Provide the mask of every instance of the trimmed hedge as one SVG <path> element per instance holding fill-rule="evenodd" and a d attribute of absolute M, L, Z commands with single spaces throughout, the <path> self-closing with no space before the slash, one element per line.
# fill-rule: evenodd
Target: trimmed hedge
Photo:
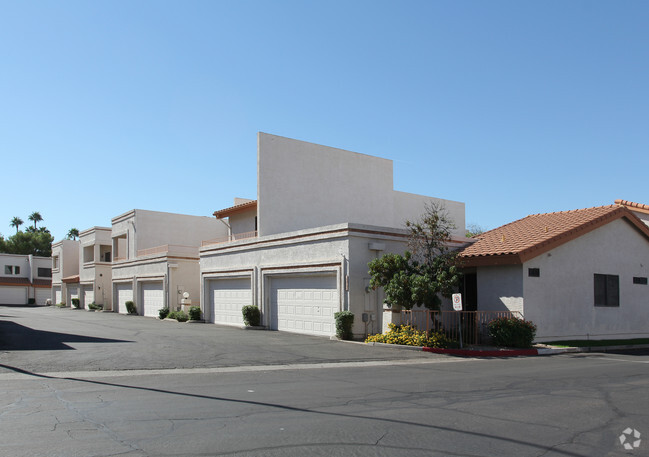
<path fill-rule="evenodd" d="M 128 314 L 136 314 L 137 312 L 136 306 L 134 302 L 132 301 L 126 301 L 125 304 Z"/>
<path fill-rule="evenodd" d="M 189 320 L 189 316 L 183 311 L 172 311 L 168 314 L 168 318 L 177 320 L 179 322 L 185 322 Z"/>
<path fill-rule="evenodd" d="M 159 318 L 162 320 L 168 317 L 168 316 L 170 312 L 169 308 L 165 308 L 167 307 L 159 309 Z"/>
<path fill-rule="evenodd" d="M 79 308 L 80 304 L 80 299 L 78 298 L 72 298 L 71 300 L 73 308 Z"/>
<path fill-rule="evenodd" d="M 247 305 L 242 307 L 242 312 L 244 324 L 247 326 L 259 326 L 261 317 L 259 307 L 252 305 Z"/>
<path fill-rule="evenodd" d="M 334 316 L 336 323 L 336 336 L 343 340 L 351 340 L 353 336 L 352 328 L 354 319 L 354 314 L 349 311 L 341 311 L 335 313 Z"/>
<path fill-rule="evenodd" d="M 196 306 L 191 306 L 189 310 L 189 319 L 195 321 L 201 320 L 201 311 L 200 307 Z"/>
<path fill-rule="evenodd" d="M 502 317 L 493 320 L 488 323 L 488 331 L 494 345 L 503 347 L 524 348 L 530 348 L 535 337 L 537 326 L 530 321 L 526 321 L 522 319 Z"/>

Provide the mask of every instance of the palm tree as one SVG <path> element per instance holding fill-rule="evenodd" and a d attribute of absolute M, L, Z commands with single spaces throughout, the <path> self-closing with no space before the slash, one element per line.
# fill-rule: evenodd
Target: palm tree
<path fill-rule="evenodd" d="M 75 239 L 79 237 L 79 230 L 75 228 L 71 228 L 68 232 L 67 235 L 67 239 L 77 240 Z"/>
<path fill-rule="evenodd" d="M 21 218 L 17 217 L 14 217 L 11 221 L 10 226 L 14 227 L 16 228 L 16 232 L 17 234 L 19 230 L 19 226 L 23 224 L 24 222 Z"/>
<path fill-rule="evenodd" d="M 37 223 L 43 220 L 43 219 L 40 213 L 36 211 L 35 211 L 27 218 L 32 221 L 34 225 L 33 226 L 35 231 L 37 228 Z"/>

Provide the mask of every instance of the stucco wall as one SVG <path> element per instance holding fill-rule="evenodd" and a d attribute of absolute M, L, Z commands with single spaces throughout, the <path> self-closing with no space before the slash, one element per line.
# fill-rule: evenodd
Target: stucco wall
<path fill-rule="evenodd" d="M 200 246 L 202 241 L 228 236 L 227 227 L 221 222 L 212 217 L 187 215 L 141 210 L 137 209 L 113 219 L 112 232 L 113 238 L 127 233 L 128 254 L 127 258 L 132 259 L 136 257 L 137 251 L 150 248 L 167 245 Z M 119 253 L 120 257 L 125 253 Z"/>
<path fill-rule="evenodd" d="M 134 284 L 139 288 L 140 282 L 148 280 L 163 280 L 165 288 L 169 283 L 168 296 L 165 292 L 165 303 L 173 308 L 179 305 L 182 297 L 178 292 L 179 287 L 182 286 L 182 291 L 188 291 L 194 305 L 200 306 L 200 295 L 199 291 L 200 279 L 198 260 L 185 259 L 162 256 L 155 258 L 125 262 L 112 266 L 112 277 L 113 285 L 127 281 Z M 142 313 L 141 303 L 136 303 L 140 296 L 140 290 L 134 290 L 134 301 Z M 166 271 L 169 263 L 170 281 Z M 113 310 L 117 303 L 113 303 Z"/>
<path fill-rule="evenodd" d="M 523 298 L 524 288 L 522 273 L 522 267 L 519 265 L 509 265 L 505 266 L 481 267 L 477 268 L 478 304 L 478 311 L 517 311 L 523 313 L 527 307 L 524 308 Z"/>
<path fill-rule="evenodd" d="M 536 258 L 524 263 L 525 317 L 538 325 L 537 337 L 539 341 L 561 338 L 597 339 L 639 336 L 649 336 L 649 286 L 633 284 L 633 276 L 649 277 L 649 241 L 623 219 L 618 219 Z M 594 307 L 594 273 L 619 275 L 620 307 Z M 528 277 L 528 268 L 540 268 L 540 277 Z"/>
<path fill-rule="evenodd" d="M 339 279 L 340 310 L 348 309 L 355 314 L 354 335 L 359 338 L 368 333 L 381 332 L 383 297 L 382 291 L 365 291 L 369 283 L 368 262 L 374 258 L 389 252 L 402 253 L 405 248 L 404 232 L 392 230 L 393 234 L 388 236 L 389 228 L 351 224 L 341 224 L 332 226 L 293 232 L 286 234 L 263 237 L 253 241 L 244 241 L 226 246 L 205 248 L 201 252 L 201 273 L 204 279 L 233 275 L 251 276 L 254 285 L 253 298 L 256 304 L 260 304 L 265 314 L 269 313 L 269 303 L 263 277 L 280 274 L 296 274 L 320 271 L 336 271 Z M 366 324 L 362 322 L 363 312 L 375 318 Z M 372 246 L 382 250 L 370 250 L 369 243 L 376 243 Z M 210 300 L 203 298 L 202 303 L 207 304 Z"/>
<path fill-rule="evenodd" d="M 255 223 L 255 219 L 257 215 L 256 208 L 248 211 L 236 214 L 228 218 L 228 222 L 234 235 L 243 233 L 252 232 L 256 230 Z"/>
<path fill-rule="evenodd" d="M 416 219 L 423 213 L 425 201 L 438 199 L 393 191 L 393 166 L 390 160 L 291 139 L 260 133 L 258 137 L 258 227 L 261 236 L 348 222 L 388 227 L 403 227 L 405 219 Z M 451 214 L 456 217 L 457 233 L 464 234 L 464 203 L 444 201 L 450 206 Z"/>

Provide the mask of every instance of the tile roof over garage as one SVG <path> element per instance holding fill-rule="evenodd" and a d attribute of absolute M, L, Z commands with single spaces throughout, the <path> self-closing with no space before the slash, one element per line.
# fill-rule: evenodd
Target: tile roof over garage
<path fill-rule="evenodd" d="M 532 215 L 476 236 L 477 241 L 463 250 L 460 255 L 465 266 L 520 264 L 539 255 L 613 221 L 622 218 L 628 221 L 649 239 L 649 228 L 628 209 L 623 205 L 610 205 L 605 206 L 559 212 Z"/>

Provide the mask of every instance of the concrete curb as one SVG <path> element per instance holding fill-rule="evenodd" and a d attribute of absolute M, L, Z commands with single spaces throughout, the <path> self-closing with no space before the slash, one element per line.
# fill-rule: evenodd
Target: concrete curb
<path fill-rule="evenodd" d="M 433 348 L 382 343 L 372 342 L 367 343 L 359 343 L 374 346 L 388 347 L 403 350 L 419 351 L 458 356 L 473 357 L 508 357 L 531 356 L 543 356 L 567 353 L 577 353 L 606 352 L 615 350 L 638 349 L 649 349 L 649 345 L 631 345 L 615 346 L 591 347 L 542 348 L 520 349 L 483 350 L 477 349 L 453 349 Z M 348 343 L 353 341 L 344 341 Z"/>

